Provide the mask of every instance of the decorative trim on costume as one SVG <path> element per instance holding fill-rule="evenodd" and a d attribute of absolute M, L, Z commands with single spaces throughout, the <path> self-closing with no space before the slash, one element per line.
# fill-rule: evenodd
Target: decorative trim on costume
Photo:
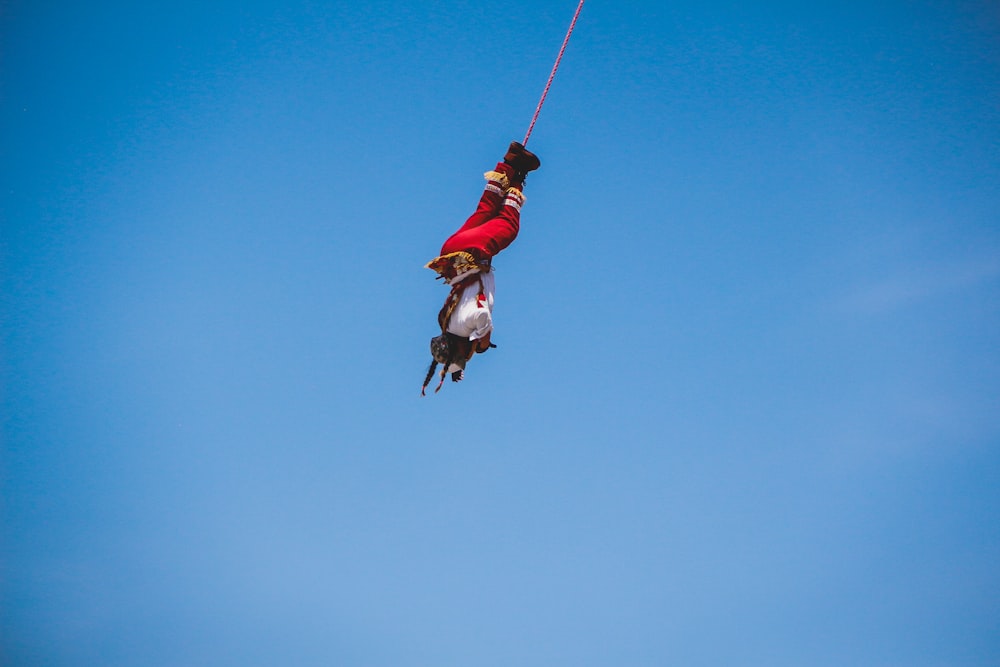
<path fill-rule="evenodd" d="M 504 194 L 510 187 L 509 177 L 502 172 L 496 171 L 488 171 L 484 173 L 484 178 L 488 181 L 487 189 L 496 192 L 499 194 Z M 499 191 L 492 189 L 495 187 L 499 187 Z"/>
<path fill-rule="evenodd" d="M 470 275 L 490 270 L 490 264 L 488 260 L 484 261 L 477 260 L 475 256 L 466 251 L 459 251 L 439 256 L 424 266 L 438 273 L 438 277 L 444 279 L 447 284 L 454 285 Z"/>
<path fill-rule="evenodd" d="M 522 206 L 526 199 L 522 191 L 512 186 L 506 193 L 506 197 L 504 202 L 504 206 L 509 206 L 520 212 Z"/>

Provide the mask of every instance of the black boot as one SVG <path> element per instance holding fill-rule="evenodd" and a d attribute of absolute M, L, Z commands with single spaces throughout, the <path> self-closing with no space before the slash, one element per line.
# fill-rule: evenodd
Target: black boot
<path fill-rule="evenodd" d="M 522 181 L 528 172 L 538 169 L 540 166 L 540 161 L 538 157 L 526 149 L 521 143 L 515 141 L 510 144 L 507 154 L 504 157 L 504 162 L 514 168 L 520 178 L 516 180 Z"/>

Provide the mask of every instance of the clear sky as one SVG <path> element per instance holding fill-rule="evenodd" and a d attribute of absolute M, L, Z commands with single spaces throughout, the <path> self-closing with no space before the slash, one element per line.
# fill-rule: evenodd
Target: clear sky
<path fill-rule="evenodd" d="M 423 266 L 475 205 L 487 169 L 525 132 L 576 4 L 575 0 L 98 2 L 3 0 L 0 13 L 0 662 L 6 667 L 208 666 L 479 667 L 573 666 L 950 667 L 1000 665 L 1000 8 L 994 0 L 844 2 L 588 1 L 529 145 L 544 163 L 529 180 L 520 238 L 497 259 L 496 349 L 471 361 L 466 381 L 425 399 L 418 395 L 445 290 Z"/>

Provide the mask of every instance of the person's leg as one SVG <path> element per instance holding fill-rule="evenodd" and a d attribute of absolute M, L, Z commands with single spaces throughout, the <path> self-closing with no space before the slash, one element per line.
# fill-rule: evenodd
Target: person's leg
<path fill-rule="evenodd" d="M 463 250 L 467 250 L 474 246 L 465 245 L 469 239 L 479 239 L 479 235 L 469 233 L 500 214 L 503 207 L 505 196 L 510 186 L 510 179 L 516 174 L 511 166 L 504 163 L 499 163 L 495 171 L 486 172 L 485 176 L 487 181 L 486 186 L 475 211 L 466 221 L 443 245 L 441 251 L 442 255 Z"/>
<path fill-rule="evenodd" d="M 484 259 L 495 255 L 511 244 L 518 234 L 520 211 L 524 201 L 523 191 L 525 175 L 541 166 L 538 157 L 528 151 L 519 142 L 512 142 L 502 162 L 498 164 L 495 172 L 487 172 L 487 185 L 477 210 L 456 233 L 451 236 L 442 247 L 441 254 L 463 251 L 470 251 Z"/>
<path fill-rule="evenodd" d="M 442 249 L 442 254 L 461 251 L 469 251 L 483 259 L 493 257 L 512 243 L 519 232 L 520 210 L 525 198 L 519 189 L 510 188 L 504 199 L 499 214 L 480 224 L 457 233 L 450 238 Z"/>
<path fill-rule="evenodd" d="M 476 236 L 474 248 L 487 257 L 493 257 L 512 243 L 518 235 L 521 209 L 524 202 L 524 194 L 519 190 L 512 187 L 507 193 L 499 214 L 475 229 Z"/>

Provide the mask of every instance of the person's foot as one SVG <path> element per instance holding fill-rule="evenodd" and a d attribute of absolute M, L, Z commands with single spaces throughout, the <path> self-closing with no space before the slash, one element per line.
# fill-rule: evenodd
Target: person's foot
<path fill-rule="evenodd" d="M 503 161 L 513 167 L 519 174 L 523 175 L 540 167 L 540 161 L 538 157 L 526 149 L 521 143 L 515 141 L 510 144 L 507 154 L 504 157 Z"/>

